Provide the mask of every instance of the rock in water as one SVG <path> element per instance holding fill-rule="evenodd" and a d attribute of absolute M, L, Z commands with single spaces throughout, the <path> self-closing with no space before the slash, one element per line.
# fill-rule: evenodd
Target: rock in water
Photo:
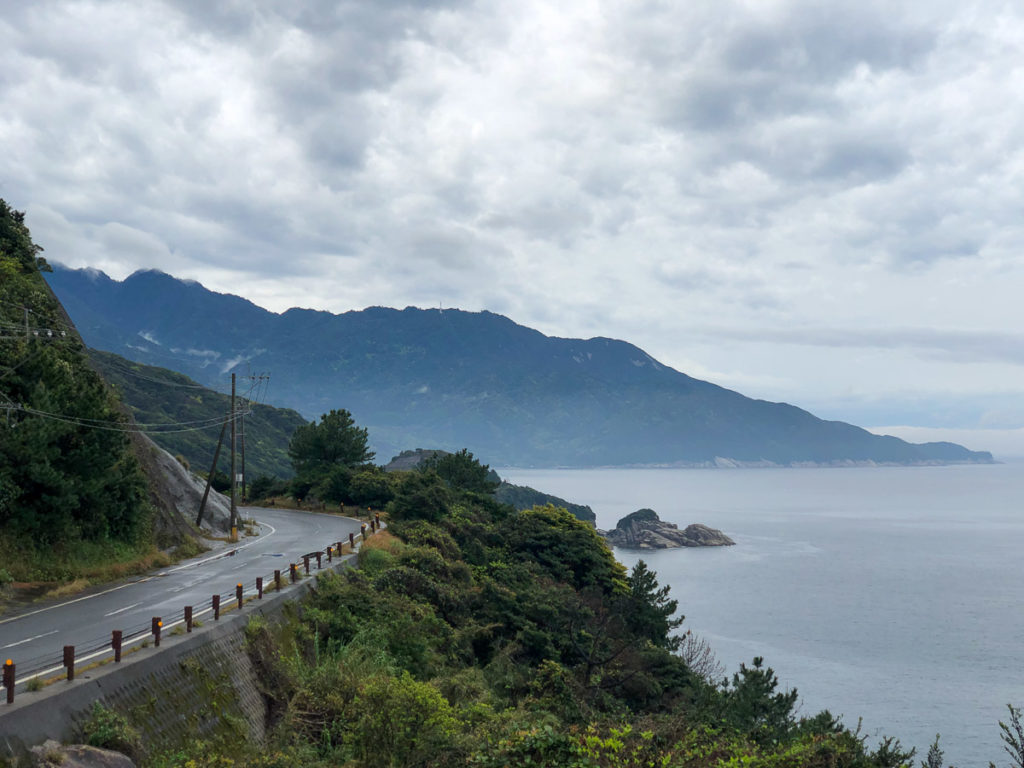
<path fill-rule="evenodd" d="M 701 524 L 692 524 L 681 530 L 674 524 L 662 521 L 652 509 L 641 509 L 621 519 L 614 530 L 603 534 L 608 542 L 616 547 L 635 549 L 662 549 L 667 548 L 734 545 L 734 541 L 720 531 Z"/>

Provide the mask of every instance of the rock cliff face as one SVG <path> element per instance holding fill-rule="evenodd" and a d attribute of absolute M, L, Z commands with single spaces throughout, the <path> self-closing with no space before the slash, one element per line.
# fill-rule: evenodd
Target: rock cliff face
<path fill-rule="evenodd" d="M 614 546 L 632 549 L 657 549 L 686 547 L 735 545 L 735 542 L 719 530 L 713 529 L 701 524 L 692 524 L 681 530 L 674 524 L 661 521 L 656 512 L 650 509 L 641 509 L 621 519 L 614 530 L 603 533 L 607 541 Z"/>

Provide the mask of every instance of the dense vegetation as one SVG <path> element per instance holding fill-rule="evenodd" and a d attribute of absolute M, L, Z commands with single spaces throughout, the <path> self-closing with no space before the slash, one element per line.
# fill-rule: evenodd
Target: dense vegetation
<path fill-rule="evenodd" d="M 39 273 L 47 268 L 24 223 L 24 216 L 0 200 L 0 545 L 0 563 L 8 575 L 20 580 L 65 578 L 94 563 L 128 558 L 150 547 L 151 509 L 147 500 L 146 480 L 130 450 L 126 420 L 108 388 L 88 364 L 81 344 Z"/>
<path fill-rule="evenodd" d="M 112 353 L 90 350 L 89 357 L 106 381 L 113 386 L 138 423 L 150 424 L 199 423 L 225 417 L 230 409 L 230 396 L 201 386 L 185 375 L 166 369 L 130 361 Z M 251 413 L 244 420 L 246 472 L 250 478 L 262 475 L 288 477 L 293 473 L 286 446 L 296 428 L 305 424 L 305 419 L 295 411 L 252 402 L 249 406 Z M 219 431 L 214 429 L 166 432 L 155 431 L 150 435 L 156 443 L 172 454 L 182 456 L 194 472 L 208 473 L 212 462 Z M 219 466 L 227 481 L 229 462 L 227 450 L 222 449 Z"/>
<path fill-rule="evenodd" d="M 536 506 L 543 506 L 547 504 L 565 508 L 577 518 L 592 523 L 596 522 L 596 515 L 589 506 L 571 503 L 554 495 L 544 493 L 527 486 L 516 485 L 503 480 L 495 491 L 495 496 L 498 501 L 512 506 L 518 510 L 524 510 Z"/>
<path fill-rule="evenodd" d="M 248 630 L 249 647 L 269 699 L 274 724 L 270 749 L 255 751 L 243 745 L 197 743 L 187 750 L 153 759 L 156 766 L 433 766 L 774 766 L 893 766 L 906 764 L 910 756 L 890 739 L 873 749 L 826 712 L 809 718 L 795 717 L 796 692 L 778 691 L 776 675 L 757 658 L 728 681 L 706 678 L 699 655 L 683 654 L 676 603 L 643 563 L 627 574 L 590 525 L 551 505 L 518 512 L 485 494 L 449 486 L 435 471 L 401 472 L 387 531 L 371 538 L 360 554 L 361 569 L 321 577 L 298 618 L 276 628 L 254 619 Z"/>

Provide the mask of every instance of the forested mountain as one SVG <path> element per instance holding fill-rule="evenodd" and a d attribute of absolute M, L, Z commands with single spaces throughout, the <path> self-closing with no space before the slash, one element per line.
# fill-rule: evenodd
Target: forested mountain
<path fill-rule="evenodd" d="M 214 293 L 197 284 L 154 271 L 141 271 L 118 283 L 98 271 L 57 268 L 48 279 L 90 346 L 112 351 L 134 360 L 171 368 L 223 392 L 229 371 L 272 371 L 274 401 L 312 418 L 332 408 L 343 407 L 370 430 L 371 446 L 382 457 L 419 444 L 454 450 L 467 446 L 492 465 L 574 466 L 657 464 L 710 464 L 722 461 L 779 464 L 869 462 L 905 463 L 991 461 L 991 455 L 948 443 L 910 444 L 896 438 L 877 436 L 849 424 L 822 420 L 792 405 L 755 400 L 664 366 L 632 344 L 602 337 L 586 340 L 551 338 L 490 312 L 372 308 L 340 314 L 300 309 L 274 314 L 238 297 Z"/>
<path fill-rule="evenodd" d="M 156 425 L 177 423 L 206 424 L 226 417 L 230 410 L 230 396 L 202 386 L 188 377 L 170 370 L 130 361 L 112 353 L 90 350 L 89 354 L 94 366 L 118 392 L 138 423 Z M 288 478 L 293 472 L 287 453 L 288 443 L 295 429 L 308 422 L 294 410 L 277 408 L 258 402 L 262 395 L 262 388 L 253 389 L 250 381 L 247 386 L 239 388 L 240 402 L 250 413 L 240 422 L 239 435 L 244 434 L 246 473 L 250 480 L 261 474 Z M 175 431 L 154 431 L 151 438 L 169 453 L 185 457 L 194 472 L 209 472 L 220 430 L 208 427 Z M 220 472 L 229 473 L 228 440 L 226 435 L 218 466 Z"/>

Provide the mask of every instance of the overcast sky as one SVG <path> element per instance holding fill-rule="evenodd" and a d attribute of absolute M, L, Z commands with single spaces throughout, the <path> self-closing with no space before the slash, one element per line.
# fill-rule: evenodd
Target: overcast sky
<path fill-rule="evenodd" d="M 26 214 L 35 239 L 54 262 L 99 268 L 118 278 L 151 266 L 280 311 L 295 305 L 341 311 L 375 305 L 488 309 L 555 336 L 626 338 L 673 367 L 757 397 L 792 402 L 823 416 L 870 426 L 932 427 L 912 437 L 959 435 L 969 447 L 1024 454 L 1024 195 L 1024 13 L 1014 3 L 929 0 L 606 2 L 273 2 L 269 0 L 84 2 L 0 0 L 0 196 Z"/>

